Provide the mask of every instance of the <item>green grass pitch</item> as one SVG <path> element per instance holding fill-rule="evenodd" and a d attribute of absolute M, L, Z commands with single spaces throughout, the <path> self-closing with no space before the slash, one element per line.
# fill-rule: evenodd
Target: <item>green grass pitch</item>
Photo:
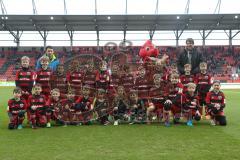
<path fill-rule="evenodd" d="M 145 159 L 150 160 L 163 160 L 167 159 L 172 160 L 176 159 L 179 160 L 209 160 L 213 159 L 218 160 L 240 160 L 240 108 L 239 104 L 240 100 L 240 95 L 239 90 L 226 90 L 225 92 L 227 99 L 227 106 L 225 112 L 227 117 L 228 123 L 227 127 L 214 126 L 210 126 L 208 121 L 204 120 L 192 127 L 188 127 L 184 125 L 172 126 L 168 128 L 158 124 L 148 125 L 138 125 L 102 126 L 98 125 L 86 126 L 75 126 L 46 128 L 34 130 L 26 127 L 22 130 L 15 130 L 11 131 L 7 129 L 8 120 L 6 112 L 6 108 L 7 100 L 12 96 L 12 87 L 0 87 L 0 160 L 25 160 L 78 160 L 85 159 L 89 160 L 93 159 L 100 160 L 104 159 L 119 160 L 141 160 Z"/>

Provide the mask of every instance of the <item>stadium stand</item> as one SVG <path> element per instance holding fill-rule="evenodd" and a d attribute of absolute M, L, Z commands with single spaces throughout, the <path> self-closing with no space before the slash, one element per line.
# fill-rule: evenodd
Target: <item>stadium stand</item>
<path fill-rule="evenodd" d="M 240 82 L 238 78 L 238 74 L 240 73 L 240 47 L 236 46 L 230 48 L 227 46 L 209 46 L 204 49 L 201 47 L 197 47 L 203 54 L 209 66 L 209 71 L 215 78 L 220 80 L 224 82 Z M 1 56 L 0 61 L 0 72 L 1 74 L 0 79 L 5 79 L 8 81 L 14 80 L 16 70 L 19 68 L 20 58 L 24 55 L 30 56 L 31 62 L 30 66 L 34 67 L 37 59 L 41 56 L 41 48 L 40 48 L 33 51 L 29 50 L 30 51 L 15 51 L 13 48 L 8 51 L 2 52 L 3 56 Z M 96 54 L 97 56 L 104 57 L 109 60 L 113 54 L 119 52 L 117 47 L 99 47 L 101 48 L 93 47 L 74 47 L 72 51 L 67 51 L 67 48 L 60 48 L 56 51 L 57 55 L 62 63 L 70 57 L 82 54 Z M 182 47 L 177 48 L 173 47 L 160 46 L 159 48 L 161 53 L 166 53 L 170 58 L 170 63 L 174 63 L 176 60 L 178 51 L 182 49 Z M 140 47 L 136 46 L 132 46 L 127 52 L 128 61 L 131 63 L 137 63 L 139 60 L 138 54 Z M 232 76 L 237 74 L 237 77 Z"/>

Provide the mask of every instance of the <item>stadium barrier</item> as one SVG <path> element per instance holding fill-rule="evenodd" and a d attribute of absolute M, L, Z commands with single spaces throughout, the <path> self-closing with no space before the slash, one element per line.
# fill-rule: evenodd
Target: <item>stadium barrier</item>
<path fill-rule="evenodd" d="M 240 83 L 221 83 L 221 89 L 240 89 Z M 15 82 L 13 81 L 0 81 L 0 86 L 15 86 Z"/>

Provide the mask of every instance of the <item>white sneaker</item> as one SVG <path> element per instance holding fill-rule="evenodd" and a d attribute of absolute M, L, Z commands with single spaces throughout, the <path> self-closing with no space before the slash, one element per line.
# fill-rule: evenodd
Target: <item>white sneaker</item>
<path fill-rule="evenodd" d="M 51 128 L 51 123 L 48 122 L 46 126 L 47 128 Z"/>
<path fill-rule="evenodd" d="M 133 121 L 128 124 L 132 125 L 134 124 L 134 121 Z"/>
<path fill-rule="evenodd" d="M 154 122 L 157 118 L 157 116 L 153 116 L 152 119 Z"/>
<path fill-rule="evenodd" d="M 210 125 L 215 126 L 216 126 L 216 124 L 214 120 L 210 120 Z"/>
<path fill-rule="evenodd" d="M 119 124 L 118 120 L 114 121 L 114 124 L 115 126 Z"/>

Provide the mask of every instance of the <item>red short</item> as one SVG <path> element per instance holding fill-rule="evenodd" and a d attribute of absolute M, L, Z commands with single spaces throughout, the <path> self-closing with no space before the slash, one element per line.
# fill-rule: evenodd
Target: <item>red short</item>
<path fill-rule="evenodd" d="M 172 105 L 171 110 L 171 111 L 173 115 L 181 113 L 181 109 L 182 111 L 181 106 L 173 105 Z"/>

